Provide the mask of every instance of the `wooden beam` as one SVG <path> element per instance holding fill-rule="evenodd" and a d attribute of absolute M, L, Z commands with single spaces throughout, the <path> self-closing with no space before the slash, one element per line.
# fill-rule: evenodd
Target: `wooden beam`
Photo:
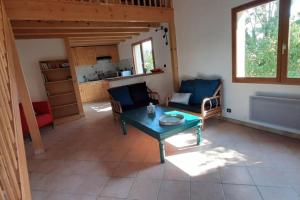
<path fill-rule="evenodd" d="M 91 22 L 59 21 L 38 21 L 26 20 L 22 20 L 20 21 L 12 21 L 13 30 L 14 29 L 68 29 L 72 30 L 75 29 L 86 29 L 105 28 L 152 28 L 159 27 L 160 23 L 135 22 Z"/>
<path fill-rule="evenodd" d="M 85 39 L 75 39 L 75 40 L 73 39 L 69 39 L 71 43 L 74 42 L 102 42 L 111 41 L 120 42 L 125 40 L 126 39 L 112 38 L 87 38 Z"/>
<path fill-rule="evenodd" d="M 101 42 L 89 43 L 83 42 L 81 43 L 77 42 L 79 43 L 74 43 L 70 44 L 70 47 L 81 47 L 96 46 L 108 46 L 113 45 L 117 45 L 120 43 L 112 42 Z"/>
<path fill-rule="evenodd" d="M 139 35 L 139 33 L 134 33 L 130 34 L 126 33 L 103 33 L 99 34 L 92 34 L 94 35 L 88 34 L 84 34 L 80 35 L 76 34 L 66 34 L 48 35 L 16 35 L 15 33 L 15 38 L 18 39 L 35 39 L 52 38 L 60 38 L 77 37 L 93 37 L 112 36 L 125 36 L 130 37 Z"/>
<path fill-rule="evenodd" d="M 89 40 L 96 39 L 94 40 L 101 39 L 121 39 L 121 40 L 123 39 L 124 40 L 133 38 L 130 36 L 92 36 L 88 37 L 72 37 L 68 39 L 72 41 L 82 40 L 89 39 Z"/>
<path fill-rule="evenodd" d="M 15 29 L 14 32 L 17 35 L 22 35 L 20 34 L 28 35 L 33 34 L 31 35 L 40 34 L 47 35 L 47 34 L 51 35 L 56 34 L 89 34 L 108 33 L 130 33 L 128 34 L 134 33 L 149 32 L 149 28 L 99 28 L 95 29 L 76 29 L 72 30 L 66 29 Z"/>
<path fill-rule="evenodd" d="M 18 57 L 15 57 L 17 52 L 16 51 L 15 43 L 14 38 L 12 32 L 11 25 L 6 15 L 2 0 L 0 0 L 0 14 L 2 18 L 2 25 L 3 31 L 0 36 L 4 36 L 3 41 L 6 45 L 7 51 L 6 55 L 8 67 L 6 72 L 0 73 L 3 78 L 4 73 L 8 73 L 9 80 L 10 94 L 11 94 L 10 101 L 13 116 L 13 120 L 11 124 L 14 130 L 15 135 L 12 135 L 15 140 L 15 147 L 14 151 L 18 164 L 14 170 L 17 172 L 18 170 L 18 180 L 21 191 L 21 199 L 32 199 L 30 187 L 28 172 L 24 142 L 21 124 L 19 105 L 19 99 L 16 81 L 15 70 L 14 66 L 17 58 L 18 61 Z M 3 195 L 1 195 L 4 199 L 9 197 L 3 194 L 6 191 L 1 191 Z M 1 132 L 2 137 L 6 133 Z M 7 103 L 9 103 L 9 99 L 7 99 Z M 1 51 L 5 50 L 2 47 Z M 4 163 L 7 165 L 10 163 Z M 12 177 L 9 178 L 12 179 Z"/>
<path fill-rule="evenodd" d="M 12 20 L 22 20 L 63 21 L 87 21 L 110 22 L 168 22 L 173 16 L 173 9 L 169 8 L 153 8 L 137 6 L 111 5 L 103 5 L 94 3 L 76 2 L 47 1 L 32 0 L 5 0 L 4 3 L 7 11 L 8 17 Z"/>
<path fill-rule="evenodd" d="M 173 81 L 173 86 L 175 91 L 178 91 L 180 86 L 179 79 L 178 61 L 177 52 L 176 36 L 176 32 L 174 18 L 172 18 L 169 22 L 169 32 L 170 42 L 171 60 L 172 65 Z"/>
<path fill-rule="evenodd" d="M 18 89 L 19 95 L 20 100 L 22 104 L 25 116 L 28 126 L 31 138 L 32 138 L 32 142 L 34 149 L 34 153 L 39 154 L 44 153 L 44 146 L 41 137 L 40 131 L 37 123 L 36 118 L 31 100 L 29 93 L 24 75 L 18 56 L 15 41 L 10 37 L 7 38 L 11 38 L 11 42 L 9 46 L 11 49 L 12 54 L 13 52 L 14 69 L 16 80 L 16 84 Z M 9 35 L 13 35 L 12 31 L 11 26 L 9 26 L 10 30 Z"/>
<path fill-rule="evenodd" d="M 82 117 L 84 116 L 84 112 L 81 98 L 80 93 L 79 86 L 76 73 L 75 62 L 75 58 L 76 60 L 75 54 L 72 50 L 68 39 L 66 37 L 65 42 L 65 47 L 67 54 L 69 62 L 71 73 L 73 81 L 74 90 L 77 102 L 77 104 L 80 116 Z"/>

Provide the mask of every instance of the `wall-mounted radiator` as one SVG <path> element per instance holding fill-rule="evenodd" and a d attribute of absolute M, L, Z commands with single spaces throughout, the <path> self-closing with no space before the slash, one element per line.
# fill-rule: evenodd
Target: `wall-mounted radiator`
<path fill-rule="evenodd" d="M 267 124 L 279 126 L 287 128 L 292 129 L 300 130 L 300 99 L 292 98 L 277 97 L 259 96 L 250 96 L 250 120 L 262 123 L 267 123 Z"/>

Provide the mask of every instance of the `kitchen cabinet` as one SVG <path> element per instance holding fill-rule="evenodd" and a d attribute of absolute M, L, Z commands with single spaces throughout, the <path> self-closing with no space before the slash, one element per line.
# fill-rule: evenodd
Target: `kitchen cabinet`
<path fill-rule="evenodd" d="M 96 57 L 96 48 L 94 47 L 76 47 L 75 49 L 74 47 L 75 60 L 76 66 L 87 65 L 95 65 L 97 62 Z"/>
<path fill-rule="evenodd" d="M 80 93 L 82 102 L 84 103 L 91 102 L 95 102 L 108 101 L 109 99 L 109 95 L 107 91 L 108 88 L 109 90 L 109 83 L 110 82 L 102 80 L 104 81 L 97 81 L 82 83 L 79 84 Z"/>
<path fill-rule="evenodd" d="M 97 57 L 101 57 L 110 56 L 112 59 L 112 63 L 118 63 L 119 61 L 119 57 L 118 46 L 116 45 L 111 45 L 109 46 L 102 46 L 82 47 L 78 47 L 72 48 L 73 53 L 75 62 L 75 66 L 92 65 L 98 64 L 97 63 Z"/>
<path fill-rule="evenodd" d="M 96 49 L 96 55 L 97 57 L 106 56 L 111 56 L 112 58 L 112 63 L 118 63 L 119 61 L 119 57 L 118 46 L 116 45 L 112 45 L 108 46 L 97 46 Z"/>

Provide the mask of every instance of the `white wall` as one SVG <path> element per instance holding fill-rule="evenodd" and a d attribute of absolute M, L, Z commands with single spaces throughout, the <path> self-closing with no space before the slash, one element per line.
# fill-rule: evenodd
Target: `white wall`
<path fill-rule="evenodd" d="M 44 85 L 44 81 L 42 77 L 39 65 L 39 61 L 45 60 L 60 59 L 65 59 L 67 58 L 65 50 L 64 41 L 63 39 L 27 39 L 25 40 L 16 40 L 16 44 L 20 60 L 25 76 L 25 77 L 32 101 L 36 101 L 43 100 L 47 99 L 47 97 Z"/>
<path fill-rule="evenodd" d="M 157 32 L 153 29 L 151 29 L 150 32 L 144 33 L 131 39 L 124 42 L 120 43 L 119 47 L 119 52 L 120 60 L 127 59 L 132 59 L 132 52 L 131 45 L 136 42 L 152 37 L 153 41 L 154 54 L 156 66 L 162 68 L 164 71 L 164 73 L 150 76 L 140 77 L 137 78 L 111 82 L 111 87 L 129 84 L 146 81 L 148 86 L 153 90 L 159 93 L 162 101 L 164 101 L 167 96 L 172 93 L 173 89 L 173 82 L 172 69 L 171 62 L 170 47 L 165 45 L 165 41 L 163 38 L 163 32 Z M 166 68 L 163 66 L 166 65 Z"/>
<path fill-rule="evenodd" d="M 251 0 L 174 0 L 175 12 L 175 19 L 177 38 L 177 45 L 179 60 L 179 70 L 180 78 L 183 79 L 200 76 L 211 77 L 221 77 L 224 82 L 224 108 L 232 108 L 231 114 L 224 112 L 225 116 L 231 118 L 252 123 L 249 118 L 249 96 L 254 95 L 261 92 L 266 93 L 293 95 L 299 95 L 300 91 L 300 86 L 275 85 L 263 84 L 248 84 L 232 83 L 231 36 L 231 8 L 240 5 Z M 286 130 L 294 132 L 296 130 Z"/>

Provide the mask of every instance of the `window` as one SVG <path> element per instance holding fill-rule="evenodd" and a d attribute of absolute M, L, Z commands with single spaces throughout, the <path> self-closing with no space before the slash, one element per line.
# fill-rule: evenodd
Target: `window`
<path fill-rule="evenodd" d="M 152 71 L 155 67 L 154 54 L 152 42 L 152 39 L 149 39 L 136 43 L 132 45 L 133 56 L 135 68 L 135 74 L 138 74 L 151 73 L 151 69 Z"/>
<path fill-rule="evenodd" d="M 233 61 L 233 82 L 245 82 L 268 83 L 300 84 L 300 0 L 257 0 L 232 9 L 232 23 Z"/>

